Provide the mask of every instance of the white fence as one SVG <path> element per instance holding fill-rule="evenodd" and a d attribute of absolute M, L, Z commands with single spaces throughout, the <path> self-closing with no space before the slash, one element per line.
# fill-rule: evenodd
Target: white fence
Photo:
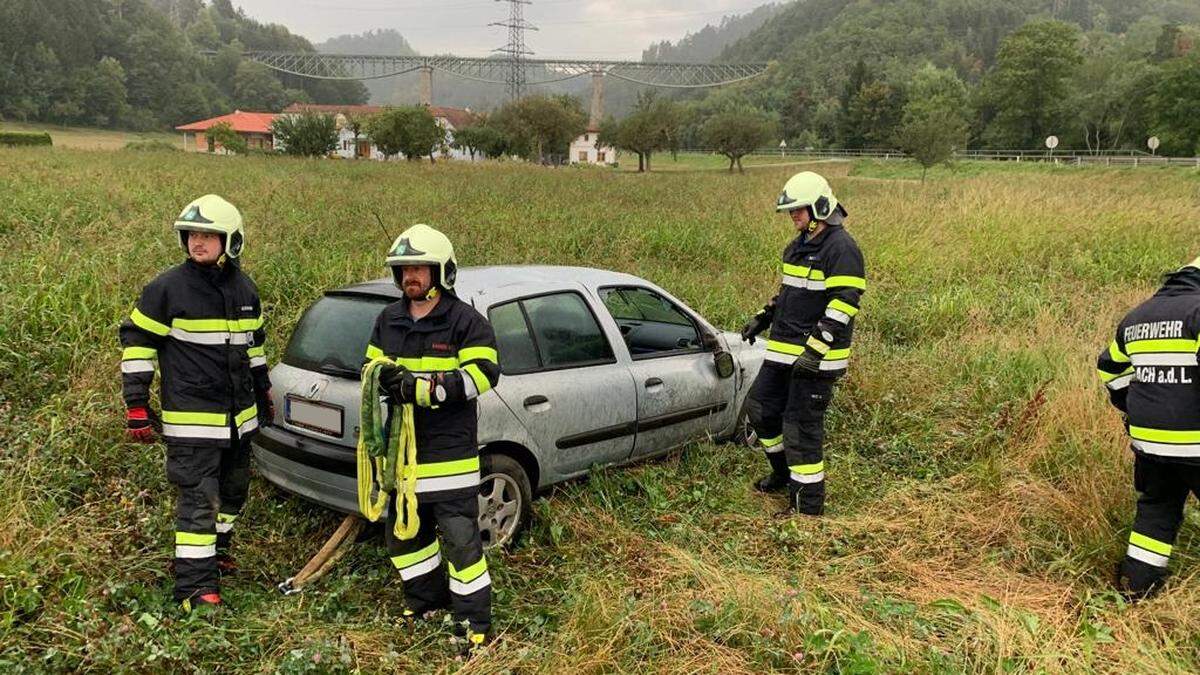
<path fill-rule="evenodd" d="M 1180 166 L 1200 168 L 1200 157 L 1169 157 L 1138 153 L 1103 151 L 1095 153 L 1058 152 L 1022 150 L 975 150 L 955 153 L 955 159 L 960 160 L 1032 162 L 1049 162 L 1068 165 L 1141 166 Z M 836 159 L 852 159 L 867 158 L 887 160 L 909 159 L 902 150 L 825 149 L 781 149 L 755 150 L 749 155 L 793 158 Z M 680 154 L 713 154 L 704 150 L 685 150 Z"/>

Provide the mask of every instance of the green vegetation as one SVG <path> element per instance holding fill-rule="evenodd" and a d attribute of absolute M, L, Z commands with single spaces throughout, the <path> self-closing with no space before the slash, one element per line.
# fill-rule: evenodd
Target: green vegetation
<path fill-rule="evenodd" d="M 403 155 L 408 161 L 415 161 L 428 156 L 432 164 L 434 150 L 444 142 L 444 132 L 425 106 L 408 106 L 389 109 L 374 116 L 367 120 L 365 130 L 375 144 L 385 156 Z"/>
<path fill-rule="evenodd" d="M 49 146 L 53 144 L 50 135 L 44 132 L 40 133 L 15 132 L 11 131 L 0 131 L 0 145 L 11 146 Z"/>
<path fill-rule="evenodd" d="M 765 468 L 759 451 L 701 442 L 665 459 L 564 486 L 536 504 L 537 524 L 519 550 L 492 558 L 499 640 L 468 672 L 759 672 L 789 669 L 848 672 L 1193 672 L 1200 667 L 1200 541 L 1192 510 L 1171 561 L 1178 574 L 1162 597 L 1131 608 L 1108 590 L 1132 513 L 1133 495 L 1124 431 L 1093 376 L 1093 358 L 1121 314 L 1153 289 L 1160 274 L 1195 256 L 1196 174 L 1181 170 L 1114 170 L 995 163 L 932 169 L 930 182 L 879 180 L 866 164 L 820 163 L 852 215 L 849 224 L 867 254 L 870 280 L 850 374 L 839 390 L 829 426 L 830 513 L 822 520 L 772 518 L 782 504 L 747 489 Z M 318 162 L 250 157 L 234 162 L 195 155 L 0 149 L 0 316 L 0 438 L 0 671 L 434 671 L 452 668 L 437 630 L 403 628 L 400 584 L 378 539 L 358 545 L 333 574 L 299 597 L 281 598 L 272 585 L 298 570 L 339 519 L 256 480 L 236 543 L 244 572 L 225 587 L 232 610 L 215 619 L 181 618 L 167 603 L 172 507 L 160 449 L 124 442 L 115 331 L 144 282 L 181 257 L 169 223 L 181 205 L 203 191 L 224 194 L 243 209 L 249 234 L 245 263 L 262 290 L 269 323 L 268 357 L 275 364 L 301 311 L 327 288 L 383 275 L 384 241 L 370 213 L 393 214 L 393 228 L 425 220 L 449 233 L 464 264 L 539 262 L 601 266 L 637 274 L 664 285 L 721 326 L 735 329 L 776 289 L 777 258 L 792 229 L 771 207 L 792 166 L 726 174 L 721 156 L 709 173 L 570 171 L 514 164 Z"/>
<path fill-rule="evenodd" d="M 278 145 L 284 154 L 311 157 L 323 157 L 336 149 L 338 144 L 338 131 L 335 115 L 307 112 L 296 115 L 280 115 L 272 124 L 272 132 Z"/>

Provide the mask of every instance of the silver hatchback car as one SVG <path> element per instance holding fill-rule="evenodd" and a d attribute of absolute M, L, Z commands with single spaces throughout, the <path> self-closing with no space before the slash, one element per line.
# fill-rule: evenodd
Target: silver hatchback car
<path fill-rule="evenodd" d="M 745 398 L 763 362 L 764 347 L 745 345 L 737 334 L 721 331 L 658 286 L 632 275 L 589 268 L 542 266 L 497 266 L 460 269 L 455 293 L 489 319 L 495 331 L 502 376 L 497 387 L 480 397 L 478 437 L 481 448 L 480 526 L 485 546 L 501 546 L 515 539 L 527 523 L 534 493 L 582 474 L 599 465 L 622 464 L 660 455 L 695 440 L 746 438 Z M 355 450 L 359 429 L 360 369 L 373 323 L 383 307 L 401 296 L 389 277 L 328 292 L 305 311 L 280 362 L 271 371 L 277 418 L 255 438 L 254 453 L 261 475 L 280 488 L 342 512 L 357 511 Z"/>

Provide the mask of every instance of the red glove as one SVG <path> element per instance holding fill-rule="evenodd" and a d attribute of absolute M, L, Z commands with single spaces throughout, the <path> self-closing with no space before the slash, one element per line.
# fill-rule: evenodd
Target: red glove
<path fill-rule="evenodd" d="M 132 441 L 149 444 L 154 442 L 156 437 L 151 416 L 147 408 L 143 407 L 135 407 L 127 410 L 127 433 Z"/>

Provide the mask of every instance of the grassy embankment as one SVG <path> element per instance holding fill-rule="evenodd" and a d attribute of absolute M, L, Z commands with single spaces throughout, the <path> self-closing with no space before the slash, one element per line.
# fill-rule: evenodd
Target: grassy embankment
<path fill-rule="evenodd" d="M 879 179 L 870 165 L 822 164 L 851 213 L 851 228 L 867 253 L 869 282 L 851 374 L 838 392 L 829 426 L 829 512 L 822 520 L 773 520 L 780 503 L 747 491 L 765 464 L 758 453 L 731 446 L 697 445 L 662 462 L 601 473 L 538 502 L 536 527 L 517 551 L 492 558 L 499 640 L 470 672 L 746 672 L 798 668 L 849 671 L 1193 671 L 1200 667 L 1200 544 L 1191 510 L 1172 561 L 1178 575 L 1162 597 L 1131 608 L 1108 590 L 1132 513 L 1129 455 L 1093 374 L 1093 358 L 1117 317 L 1154 287 L 1157 276 L 1200 253 L 1196 177 L 1188 172 L 1033 168 L 940 176 L 926 184 Z M 771 212 L 775 194 L 793 168 L 645 176 L 504 166 L 390 164 L 0 149 L 0 373 L 0 669 L 316 671 L 451 668 L 439 632 L 400 627 L 401 588 L 377 541 L 357 548 L 334 575 L 300 597 L 281 598 L 272 585 L 297 569 L 338 519 L 255 481 L 238 540 L 244 573 L 226 586 L 233 610 L 215 621 L 180 618 L 166 605 L 171 505 L 160 449 L 123 443 L 115 328 L 148 278 L 180 258 L 169 223 L 182 204 L 204 191 L 225 194 L 242 208 L 248 221 L 247 267 L 264 292 L 274 361 L 300 312 L 325 288 L 380 275 L 385 243 L 370 209 L 395 223 L 429 222 L 451 234 L 463 262 L 547 262 L 603 266 L 640 274 L 669 288 L 719 324 L 735 328 L 774 292 L 778 253 L 790 235 L 786 221 Z"/>

